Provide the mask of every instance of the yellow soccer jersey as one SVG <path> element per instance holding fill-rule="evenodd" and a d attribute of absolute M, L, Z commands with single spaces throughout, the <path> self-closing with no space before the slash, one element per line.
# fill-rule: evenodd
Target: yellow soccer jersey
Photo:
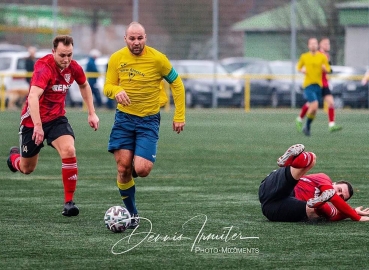
<path fill-rule="evenodd" d="M 166 92 L 165 84 L 164 80 L 162 80 L 160 86 L 159 103 L 160 107 L 161 107 L 165 106 L 168 101 L 168 98 Z"/>
<path fill-rule="evenodd" d="M 300 71 L 304 66 L 306 71 L 304 80 L 303 87 L 306 87 L 312 84 L 316 84 L 320 85 L 321 88 L 322 86 L 322 77 L 323 71 L 322 66 L 324 65 L 326 67 L 328 74 L 330 71 L 330 65 L 329 65 L 327 57 L 323 54 L 318 52 L 314 54 L 310 52 L 305 52 L 307 53 L 302 54 L 297 65 L 297 69 Z"/>
<path fill-rule="evenodd" d="M 132 54 L 127 47 L 125 47 L 111 55 L 108 64 L 104 89 L 104 94 L 109 98 L 114 99 L 116 94 L 122 90 L 126 91 L 131 103 L 128 107 L 118 104 L 117 109 L 126 113 L 142 117 L 155 114 L 160 111 L 161 100 L 160 98 L 162 89 L 161 84 L 163 78 L 170 84 L 175 105 L 174 122 L 185 122 L 185 92 L 182 80 L 174 69 L 165 55 L 149 46 L 145 46 L 144 50 L 142 55 L 138 56 Z"/>

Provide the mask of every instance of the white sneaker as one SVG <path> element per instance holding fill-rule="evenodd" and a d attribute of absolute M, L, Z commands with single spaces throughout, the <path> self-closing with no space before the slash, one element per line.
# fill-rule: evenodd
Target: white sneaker
<path fill-rule="evenodd" d="M 297 144 L 290 146 L 287 150 L 282 156 L 278 158 L 277 163 L 279 167 L 285 167 L 291 165 L 292 161 L 293 163 L 294 158 L 301 154 L 305 150 L 305 146 L 302 144 Z"/>
<path fill-rule="evenodd" d="M 333 189 L 329 189 L 324 191 L 318 196 L 319 197 L 309 199 L 307 202 L 307 206 L 311 208 L 317 208 L 321 206 L 323 204 L 329 200 L 334 196 L 335 192 L 335 190 Z"/>

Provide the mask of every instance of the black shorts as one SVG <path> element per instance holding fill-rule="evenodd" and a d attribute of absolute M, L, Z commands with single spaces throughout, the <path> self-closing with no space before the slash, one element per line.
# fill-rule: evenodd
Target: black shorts
<path fill-rule="evenodd" d="M 44 133 L 44 137 L 47 141 L 47 144 L 53 147 L 52 144 L 53 141 L 61 136 L 66 135 L 70 135 L 75 138 L 73 130 L 66 117 L 63 116 L 42 125 Z M 38 154 L 44 145 L 43 143 L 37 146 L 32 138 L 34 128 L 24 127 L 26 126 L 21 126 L 19 130 L 20 142 L 20 148 L 21 156 L 27 158 L 32 157 Z"/>
<path fill-rule="evenodd" d="M 295 198 L 294 195 L 294 188 L 298 182 L 291 175 L 290 167 L 285 167 L 274 171 L 263 180 L 259 188 L 259 198 L 264 216 L 268 218 L 270 221 L 291 222 L 303 221 L 307 220 L 306 209 L 306 202 Z"/>
<path fill-rule="evenodd" d="M 329 87 L 322 87 L 322 97 L 324 97 L 328 95 L 332 95 L 331 91 Z"/>

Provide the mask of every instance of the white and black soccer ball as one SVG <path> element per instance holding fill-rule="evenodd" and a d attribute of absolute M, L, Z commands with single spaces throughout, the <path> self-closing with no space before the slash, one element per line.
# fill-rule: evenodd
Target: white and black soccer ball
<path fill-rule="evenodd" d="M 131 222 L 131 216 L 128 210 L 125 208 L 121 206 L 111 206 L 106 212 L 104 217 L 104 221 L 107 228 L 111 231 L 115 233 L 118 233 L 123 232 L 130 226 Z"/>

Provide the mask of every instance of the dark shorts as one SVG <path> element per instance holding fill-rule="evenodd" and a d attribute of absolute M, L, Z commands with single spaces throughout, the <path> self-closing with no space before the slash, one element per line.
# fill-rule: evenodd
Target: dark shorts
<path fill-rule="evenodd" d="M 42 125 L 44 133 L 44 137 L 47 141 L 47 144 L 53 147 L 52 144 L 53 141 L 61 136 L 66 135 L 70 135 L 75 138 L 73 130 L 66 117 L 63 116 Z M 24 127 L 26 126 L 20 126 L 19 132 L 20 148 L 21 156 L 27 158 L 32 157 L 38 154 L 44 145 L 43 143 L 37 146 L 32 138 L 34 128 Z"/>
<path fill-rule="evenodd" d="M 320 102 L 322 97 L 322 88 L 317 84 L 310 84 L 312 85 L 308 85 L 304 90 L 304 95 L 305 99 L 309 102 L 313 102 L 316 101 Z"/>
<path fill-rule="evenodd" d="M 124 149 L 133 151 L 135 156 L 140 156 L 155 163 L 157 150 L 157 145 L 159 137 L 160 117 L 160 113 L 151 116 L 141 117 L 125 113 L 118 110 L 116 112 L 114 125 L 113 125 L 108 145 L 108 151 L 112 153 L 116 150 Z"/>
<path fill-rule="evenodd" d="M 324 97 L 328 95 L 332 95 L 331 91 L 329 87 L 323 87 L 322 90 L 322 96 Z"/>
<path fill-rule="evenodd" d="M 264 216 L 268 218 L 271 221 L 290 222 L 294 222 L 307 220 L 306 209 L 306 202 L 295 198 L 294 195 L 294 188 L 298 182 L 291 175 L 290 167 L 285 167 L 274 171 L 263 180 L 259 188 L 259 198 Z"/>

